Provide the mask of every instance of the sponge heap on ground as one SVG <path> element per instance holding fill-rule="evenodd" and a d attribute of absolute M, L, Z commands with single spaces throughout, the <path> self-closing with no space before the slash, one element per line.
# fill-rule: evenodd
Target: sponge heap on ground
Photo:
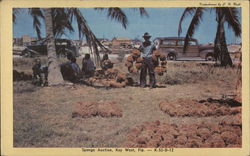
<path fill-rule="evenodd" d="M 214 100 L 216 99 L 210 100 L 211 99 L 206 100 L 198 101 L 190 99 L 179 99 L 176 101 L 163 101 L 159 103 L 159 106 L 161 110 L 171 116 L 177 117 L 192 116 L 200 117 L 213 116 L 217 116 L 232 115 L 241 114 L 241 108 L 242 110 L 241 103 L 240 103 L 236 101 L 233 101 L 229 99 L 223 100 Z M 230 106 L 230 105 L 234 105 L 235 106 Z M 231 102 L 232 104 L 228 103 Z"/>
<path fill-rule="evenodd" d="M 127 85 L 132 85 L 128 78 L 127 78 L 125 73 L 123 73 L 117 69 L 114 69 L 113 66 L 111 66 L 105 70 L 97 70 L 94 77 L 89 78 L 89 82 L 92 84 L 97 83 L 99 83 L 105 86 L 110 87 L 125 87 Z"/>
<path fill-rule="evenodd" d="M 102 101 L 96 102 L 98 101 L 80 101 L 82 102 L 77 102 L 74 106 L 74 108 L 72 113 L 72 117 L 78 117 L 87 118 L 95 116 L 108 117 L 122 117 L 122 110 L 118 107 L 116 102 L 112 101 Z"/>
<path fill-rule="evenodd" d="M 219 148 L 226 147 L 230 148 L 234 147 L 238 148 L 241 147 L 242 135 L 242 131 L 241 126 L 228 125 L 224 124 L 216 123 L 205 123 L 205 122 L 198 124 L 178 124 L 160 123 L 160 121 L 153 122 L 144 122 L 143 124 L 132 129 L 127 136 L 126 141 L 122 145 L 122 147 L 133 148 L 193 148 Z"/>

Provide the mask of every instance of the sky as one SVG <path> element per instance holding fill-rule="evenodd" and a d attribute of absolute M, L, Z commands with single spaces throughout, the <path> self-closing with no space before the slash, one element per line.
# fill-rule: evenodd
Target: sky
<path fill-rule="evenodd" d="M 142 40 L 143 33 L 147 32 L 151 35 L 153 39 L 157 37 L 173 37 L 178 36 L 178 26 L 180 18 L 185 8 L 145 8 L 149 15 L 149 17 L 141 17 L 139 11 L 129 8 L 122 8 L 127 16 L 128 18 L 128 24 L 127 29 L 123 28 L 121 23 L 118 22 L 107 17 L 107 12 L 98 10 L 94 10 L 93 8 L 81 8 L 80 10 L 88 23 L 91 29 L 98 38 L 106 38 L 111 39 L 114 37 L 126 37 L 132 39 L 136 38 Z M 200 24 L 193 37 L 197 39 L 199 43 L 204 43 L 213 42 L 216 34 L 217 23 L 215 19 L 215 13 L 207 11 L 204 15 L 201 23 Z M 20 37 L 26 34 L 36 38 L 36 33 L 33 27 L 32 22 L 33 22 L 31 16 L 28 15 L 27 9 L 23 9 L 18 16 L 16 22 L 13 26 L 14 37 Z M 227 24 L 225 24 L 227 43 L 238 43 L 242 42 L 240 38 L 236 38 L 231 29 L 228 28 Z M 76 21 L 73 21 L 73 25 L 76 32 L 70 33 L 60 38 L 65 38 L 77 40 L 78 36 Z M 184 21 L 182 27 L 182 32 L 181 36 L 185 36 L 185 34 L 191 21 L 191 16 L 188 16 Z M 42 32 L 42 37 L 46 36 L 45 35 L 45 28 L 43 23 L 41 28 Z"/>

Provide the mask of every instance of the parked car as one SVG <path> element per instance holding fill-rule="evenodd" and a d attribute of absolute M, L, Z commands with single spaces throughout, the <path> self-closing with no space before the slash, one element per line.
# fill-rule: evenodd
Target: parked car
<path fill-rule="evenodd" d="M 199 45 L 197 40 L 192 38 L 191 40 L 190 38 L 189 44 L 187 48 L 185 54 L 183 51 L 185 37 L 159 37 L 153 40 L 156 45 L 156 48 L 163 53 L 164 53 L 167 55 L 167 59 L 170 60 L 177 60 L 181 58 L 192 58 L 199 57 L 206 60 L 214 60 L 214 54 L 213 45 L 208 45 L 202 46 L 204 45 Z"/>
<path fill-rule="evenodd" d="M 58 57 L 64 57 L 68 54 L 66 53 L 71 53 L 76 57 L 80 56 L 79 53 L 79 47 L 75 45 L 74 45 L 72 41 L 67 39 L 55 39 L 56 52 Z M 26 48 L 22 51 L 22 55 L 28 57 L 36 56 L 37 55 L 47 55 L 47 40 L 43 39 L 41 40 L 33 41 L 28 45 L 26 45 Z"/>

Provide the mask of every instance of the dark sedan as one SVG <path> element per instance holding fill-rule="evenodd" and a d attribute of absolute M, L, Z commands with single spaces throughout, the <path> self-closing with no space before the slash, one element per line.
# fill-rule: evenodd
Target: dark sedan
<path fill-rule="evenodd" d="M 55 40 L 56 52 L 58 57 L 64 57 L 68 54 L 66 53 L 72 53 L 73 55 L 74 56 L 78 57 L 79 55 L 79 47 L 75 46 L 71 40 L 63 39 L 57 39 Z M 23 49 L 22 55 L 28 57 L 30 57 L 38 55 L 47 55 L 47 41 L 46 39 L 42 39 L 42 40 L 33 41 L 28 45 L 25 46 L 27 47 L 24 51 Z"/>

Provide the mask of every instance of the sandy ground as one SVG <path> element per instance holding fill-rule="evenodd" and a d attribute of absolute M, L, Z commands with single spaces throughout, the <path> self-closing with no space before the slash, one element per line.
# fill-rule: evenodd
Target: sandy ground
<path fill-rule="evenodd" d="M 115 88 L 108 89 L 104 88 L 95 88 L 79 84 L 66 86 L 54 87 L 38 87 L 34 86 L 28 81 L 24 81 L 14 82 L 14 146 L 17 147 L 119 147 L 124 142 L 129 131 L 133 128 L 147 121 L 149 122 L 158 120 L 162 123 L 170 123 L 181 124 L 209 122 L 218 123 L 223 120 L 226 116 L 222 116 L 218 117 L 214 116 L 208 117 L 171 117 L 167 114 L 161 111 L 159 107 L 160 102 L 166 100 L 176 100 L 180 98 L 188 98 L 198 100 L 205 100 L 209 98 L 219 99 L 226 95 L 230 95 L 235 93 L 235 86 L 237 79 L 237 69 L 226 68 L 228 69 L 220 68 L 201 67 L 194 63 L 187 63 L 180 62 L 167 65 L 169 70 L 165 78 L 159 78 L 157 82 L 161 83 L 161 88 L 152 89 L 135 87 Z M 117 105 L 122 109 L 124 115 L 120 118 L 115 117 L 109 118 L 97 117 L 85 118 L 72 118 L 72 113 L 75 102 L 90 100 L 101 101 L 105 100 L 116 101 Z M 23 65 L 15 68 L 21 70 L 28 69 Z M 171 80 L 176 78 L 178 81 L 174 83 Z M 124 64 L 117 64 L 116 67 L 120 67 Z M 207 77 L 206 73 L 210 73 Z M 187 80 L 192 78 L 192 81 Z"/>

